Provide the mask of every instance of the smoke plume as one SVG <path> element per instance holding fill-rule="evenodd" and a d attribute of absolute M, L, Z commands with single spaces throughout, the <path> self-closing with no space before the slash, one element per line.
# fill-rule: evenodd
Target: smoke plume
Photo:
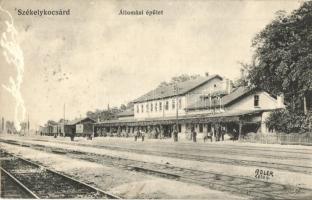
<path fill-rule="evenodd" d="M 9 65 L 15 67 L 16 71 L 16 77 L 9 77 L 9 85 L 1 85 L 7 91 L 14 97 L 15 101 L 15 109 L 14 122 L 16 130 L 19 131 L 21 130 L 21 122 L 25 121 L 25 116 L 26 110 L 21 92 L 21 86 L 23 81 L 24 65 L 24 58 L 22 49 L 17 41 L 17 37 L 18 33 L 14 25 L 14 20 L 10 12 L 4 9 L 0 5 L 0 12 L 4 13 L 8 16 L 9 20 L 4 20 L 5 25 L 6 29 L 1 35 L 0 44 L 3 49 L 2 51 L 5 58 Z"/>

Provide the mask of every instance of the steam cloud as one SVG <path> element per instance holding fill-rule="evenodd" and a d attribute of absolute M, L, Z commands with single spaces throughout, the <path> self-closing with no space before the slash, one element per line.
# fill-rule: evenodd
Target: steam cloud
<path fill-rule="evenodd" d="M 1 86 L 10 93 L 14 97 L 15 101 L 15 109 L 14 122 L 16 130 L 19 131 L 21 130 L 21 122 L 25 121 L 25 116 L 26 110 L 21 92 L 21 85 L 23 81 L 24 65 L 24 59 L 23 52 L 18 43 L 16 39 L 18 34 L 18 33 L 14 26 L 14 20 L 10 12 L 4 9 L 0 5 L 0 12 L 3 12 L 10 17 L 10 21 L 5 20 L 6 30 L 2 34 L 0 40 L 0 44 L 3 49 L 3 54 L 8 64 L 15 66 L 17 73 L 15 79 L 11 77 L 9 78 L 10 84 L 9 86 L 5 85 Z"/>

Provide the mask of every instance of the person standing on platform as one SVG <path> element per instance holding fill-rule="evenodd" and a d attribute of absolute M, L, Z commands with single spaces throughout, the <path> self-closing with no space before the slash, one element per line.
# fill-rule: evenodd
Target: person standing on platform
<path fill-rule="evenodd" d="M 213 133 L 211 131 L 208 133 L 209 138 L 210 136 L 210 140 L 212 143 Z"/>
<path fill-rule="evenodd" d="M 197 134 L 194 128 L 192 130 L 192 136 L 193 142 L 197 142 L 196 141 Z"/>
<path fill-rule="evenodd" d="M 144 130 L 141 131 L 142 143 L 144 140 L 145 134 Z"/>
<path fill-rule="evenodd" d="M 139 134 L 139 127 L 136 132 L 135 130 L 134 136 L 134 140 L 137 141 L 137 138 Z"/>
<path fill-rule="evenodd" d="M 224 126 L 222 126 L 221 131 L 221 140 L 224 141 L 224 137 L 226 130 Z"/>
<path fill-rule="evenodd" d="M 218 130 L 218 141 L 221 141 L 222 137 L 221 138 L 222 134 L 222 129 L 221 125 L 219 125 Z"/>
<path fill-rule="evenodd" d="M 176 126 L 174 129 L 173 135 L 174 137 L 174 142 L 177 142 L 178 140 L 178 131 Z"/>

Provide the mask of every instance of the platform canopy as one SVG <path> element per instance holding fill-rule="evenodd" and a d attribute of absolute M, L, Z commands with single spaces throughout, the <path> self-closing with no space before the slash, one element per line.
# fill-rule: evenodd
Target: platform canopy
<path fill-rule="evenodd" d="M 219 113 L 209 114 L 200 114 L 194 115 L 178 116 L 178 123 L 216 123 L 235 122 L 250 121 L 250 117 L 257 116 L 266 110 L 251 110 L 253 111 L 247 110 L 249 111 L 236 111 Z M 140 120 L 138 119 L 127 119 L 111 120 L 95 123 L 95 127 L 101 127 L 122 126 L 137 126 L 160 125 L 164 125 L 173 124 L 177 123 L 177 117 L 167 117 L 165 118 L 152 118 Z"/>

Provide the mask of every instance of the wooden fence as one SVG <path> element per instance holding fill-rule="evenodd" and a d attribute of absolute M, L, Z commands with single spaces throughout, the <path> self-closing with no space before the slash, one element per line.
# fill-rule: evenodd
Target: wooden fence
<path fill-rule="evenodd" d="M 267 144 L 273 144 L 292 145 L 311 145 L 312 147 L 312 133 L 296 134 L 288 134 L 282 133 L 274 134 L 271 133 L 267 134 L 256 134 L 248 135 L 241 139 L 242 142 L 260 143 Z"/>

